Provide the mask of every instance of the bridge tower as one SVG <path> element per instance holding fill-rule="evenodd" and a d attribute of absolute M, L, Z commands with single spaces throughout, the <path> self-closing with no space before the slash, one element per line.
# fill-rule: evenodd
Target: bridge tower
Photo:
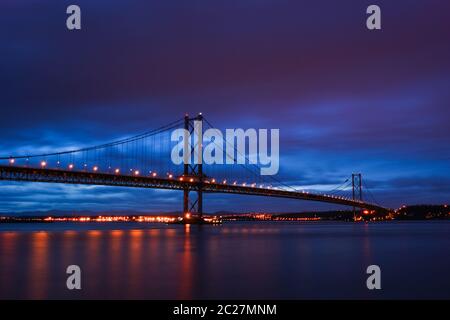
<path fill-rule="evenodd" d="M 184 150 L 188 150 L 190 145 L 191 155 L 194 155 L 194 161 L 189 161 L 189 163 L 184 162 L 184 167 L 183 176 L 187 178 L 196 178 L 195 190 L 190 187 L 184 187 L 183 204 L 183 214 L 194 212 L 198 214 L 201 219 L 203 212 L 203 169 L 202 165 L 203 159 L 202 160 L 203 152 L 203 136 L 202 132 L 203 128 L 203 117 L 200 112 L 196 117 L 191 118 L 186 114 L 184 118 L 184 129 L 189 133 L 189 137 L 185 137 L 184 142 L 185 143 Z M 196 191 L 196 198 L 190 201 L 190 194 L 192 191 Z M 194 142 L 189 145 L 190 137 L 194 137 Z"/>
<path fill-rule="evenodd" d="M 352 198 L 354 201 L 357 200 L 361 201 L 363 200 L 362 191 L 362 174 L 360 173 L 353 173 L 352 176 Z M 354 220 L 356 220 L 356 207 L 353 207 L 353 212 Z"/>

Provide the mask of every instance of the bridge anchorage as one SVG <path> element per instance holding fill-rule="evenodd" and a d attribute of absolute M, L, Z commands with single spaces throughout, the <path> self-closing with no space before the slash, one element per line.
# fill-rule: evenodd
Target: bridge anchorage
<path fill-rule="evenodd" d="M 372 202 L 363 201 L 361 187 L 365 187 L 365 195 L 371 195 L 370 190 L 363 184 L 361 174 L 355 174 L 338 187 L 326 193 L 318 193 L 299 190 L 271 175 L 261 175 L 261 167 L 250 163 L 245 155 L 232 145 L 231 165 L 212 164 L 203 160 L 203 151 L 210 150 L 211 143 L 222 151 L 231 144 L 226 139 L 208 140 L 204 148 L 202 130 L 204 126 L 210 129 L 216 129 L 202 114 L 192 117 L 186 116 L 156 129 L 140 134 L 108 143 L 67 151 L 0 157 L 0 180 L 8 181 L 91 185 L 176 190 L 183 191 L 182 215 L 177 223 L 220 223 L 220 217 L 204 215 L 203 198 L 205 193 L 221 193 L 295 199 L 330 203 L 352 207 L 355 218 L 357 209 L 361 209 L 362 214 L 391 210 Z M 184 150 L 189 150 L 180 162 L 172 161 L 173 144 L 172 133 L 179 129 L 184 129 L 177 146 Z M 244 136 L 235 139 L 242 142 L 249 138 Z M 243 164 L 237 161 L 238 157 L 247 161 Z M 351 197 L 342 193 L 352 191 Z M 194 161 L 189 161 L 184 157 L 193 157 Z"/>

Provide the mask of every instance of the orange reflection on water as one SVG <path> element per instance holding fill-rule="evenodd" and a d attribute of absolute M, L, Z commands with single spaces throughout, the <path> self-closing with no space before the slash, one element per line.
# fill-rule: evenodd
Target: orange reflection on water
<path fill-rule="evenodd" d="M 92 238 L 96 238 L 101 236 L 102 234 L 102 232 L 98 230 L 90 230 L 87 232 L 89 237 Z"/>
<path fill-rule="evenodd" d="M 181 272 L 180 276 L 178 280 L 179 282 L 178 299 L 188 299 L 192 298 L 193 280 L 194 275 L 193 272 L 194 269 L 192 257 L 192 246 L 190 234 L 191 230 L 191 226 L 187 223 L 184 227 L 184 238 L 183 251 L 181 259 Z"/>
<path fill-rule="evenodd" d="M 121 237 L 124 233 L 124 231 L 122 230 L 112 230 L 111 232 L 110 230 L 110 235 L 113 237 Z"/>
<path fill-rule="evenodd" d="M 31 299 L 43 299 L 47 297 L 48 291 L 48 264 L 49 242 L 49 234 L 43 230 L 39 232 L 34 232 L 32 236 L 31 256 L 31 260 L 28 266 L 29 269 L 28 274 L 29 294 Z"/>
<path fill-rule="evenodd" d="M 75 251 L 76 251 L 75 247 L 77 240 L 77 231 L 67 230 L 62 233 L 61 252 L 61 256 L 63 263 L 66 266 L 73 265 L 77 265 L 80 263 L 74 260 L 76 260 L 75 255 Z"/>
<path fill-rule="evenodd" d="M 77 235 L 77 232 L 72 230 L 66 230 L 68 231 L 64 231 L 64 236 L 68 237 L 72 237 Z"/>
<path fill-rule="evenodd" d="M 128 233 L 132 241 L 128 241 L 128 256 L 129 254 L 127 273 L 129 278 L 128 281 L 129 285 L 127 287 L 128 291 L 128 296 L 131 296 L 137 292 L 140 292 L 143 283 L 142 278 L 142 261 L 144 253 L 143 250 L 143 242 L 144 230 L 130 230 Z"/>
<path fill-rule="evenodd" d="M 160 230 L 158 229 L 150 229 L 149 231 L 148 229 L 148 234 L 151 236 L 158 236 L 160 234 Z"/>
<path fill-rule="evenodd" d="M 16 260 L 16 254 L 17 242 L 19 234 L 16 232 L 5 232 L 0 234 L 0 254 L 1 252 L 0 268 L 2 271 L 0 274 L 0 282 L 1 286 L 8 289 L 14 287 L 14 277 L 11 277 L 14 271 Z"/>
<path fill-rule="evenodd" d="M 107 279 L 117 278 L 121 280 L 121 281 L 111 281 L 107 282 L 108 286 L 108 291 L 112 291 L 110 292 L 117 295 L 120 295 L 119 288 L 120 283 L 123 279 L 121 276 L 123 271 L 122 264 L 124 259 L 123 256 L 122 247 L 124 231 L 120 230 L 113 230 L 109 232 L 109 241 L 107 241 L 108 247 L 106 248 L 107 252 L 107 258 L 109 261 L 109 267 L 104 269 L 107 275 Z"/>
<path fill-rule="evenodd" d="M 95 291 L 99 286 L 100 279 L 102 274 L 101 263 L 101 255 L 102 231 L 96 230 L 91 230 L 87 232 L 87 244 L 85 248 L 86 260 L 86 267 L 88 274 L 86 274 L 85 279 L 89 279 L 89 281 L 85 281 L 86 290 L 91 290 Z"/>
<path fill-rule="evenodd" d="M 171 237 L 175 236 L 176 232 L 176 230 L 172 229 L 166 229 L 165 231 L 165 235 Z"/>

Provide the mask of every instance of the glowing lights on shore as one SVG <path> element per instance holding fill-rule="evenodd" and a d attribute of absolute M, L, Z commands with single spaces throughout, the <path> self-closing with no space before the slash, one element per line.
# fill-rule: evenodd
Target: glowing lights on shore
<path fill-rule="evenodd" d="M 177 217 L 167 216 L 108 216 L 86 217 L 54 217 L 50 216 L 43 219 L 43 221 L 48 222 L 151 222 L 164 223 L 168 223 L 176 221 Z"/>

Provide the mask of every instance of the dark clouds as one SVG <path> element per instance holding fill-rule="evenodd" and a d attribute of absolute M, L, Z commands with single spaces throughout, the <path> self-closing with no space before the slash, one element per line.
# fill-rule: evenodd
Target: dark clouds
<path fill-rule="evenodd" d="M 305 187 L 338 183 L 355 171 L 362 171 L 365 177 L 380 182 L 373 186 L 379 202 L 394 206 L 404 202 L 445 201 L 445 196 L 437 195 L 433 186 L 422 186 L 421 193 L 405 194 L 398 185 L 387 183 L 403 177 L 432 180 L 438 176 L 449 177 L 450 108 L 450 42 L 450 4 L 443 1 L 376 1 L 382 8 L 383 29 L 377 33 L 365 30 L 365 9 L 370 1 L 282 1 L 260 0 L 238 1 L 81 1 L 83 29 L 79 32 L 68 32 L 65 27 L 67 1 L 3 1 L 0 5 L 2 18 L 0 22 L 0 82 L 2 101 L 0 124 L 2 155 L 18 151 L 84 145 L 143 131 L 170 121 L 187 112 L 193 113 L 201 111 L 221 127 L 254 127 L 281 128 L 282 176 Z M 67 192 L 78 196 L 118 192 L 107 188 L 76 192 L 71 186 Z M 22 192 L 23 198 L 35 194 L 34 204 L 47 197 L 44 191 L 53 187 L 45 186 L 39 191 Z M 1 204 L 5 207 L 20 200 L 6 197 Z M 257 209 L 260 198 L 246 201 Z M 132 199 L 139 191 L 123 190 Z M 288 202 L 287 208 L 298 208 L 300 204 Z M 143 200 L 135 200 L 137 209 Z"/>

